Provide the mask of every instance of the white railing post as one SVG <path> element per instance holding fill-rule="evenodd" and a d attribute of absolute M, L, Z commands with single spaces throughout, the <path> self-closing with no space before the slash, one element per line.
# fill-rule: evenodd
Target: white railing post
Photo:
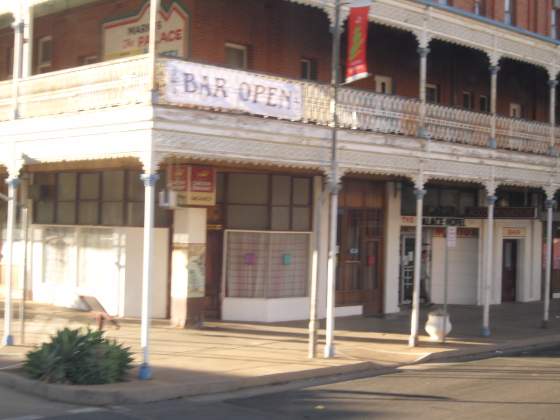
<path fill-rule="evenodd" d="M 426 128 L 426 122 L 425 124 L 427 109 L 426 96 L 427 74 L 427 58 L 429 54 L 430 50 L 427 46 L 420 46 L 417 51 L 418 51 L 420 59 L 419 88 L 419 92 L 420 106 L 418 136 L 419 137 L 427 139 L 428 135 Z"/>

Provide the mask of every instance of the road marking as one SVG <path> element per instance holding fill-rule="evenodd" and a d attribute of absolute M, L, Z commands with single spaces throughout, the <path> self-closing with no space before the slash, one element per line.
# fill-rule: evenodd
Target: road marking
<path fill-rule="evenodd" d="M 68 409 L 67 413 L 78 414 L 89 413 L 102 411 L 106 411 L 105 409 L 97 407 L 83 407 L 85 408 L 81 408 L 69 410 Z"/>
<path fill-rule="evenodd" d="M 35 420 L 42 419 L 45 417 L 43 416 L 28 415 L 28 416 L 13 417 L 11 418 L 3 419 L 6 420 Z"/>

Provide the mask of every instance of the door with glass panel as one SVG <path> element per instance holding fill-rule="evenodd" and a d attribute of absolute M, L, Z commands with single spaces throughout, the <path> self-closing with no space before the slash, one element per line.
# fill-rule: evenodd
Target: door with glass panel
<path fill-rule="evenodd" d="M 337 306 L 363 305 L 363 310 L 365 315 L 381 314 L 382 310 L 382 287 L 383 259 L 382 232 L 383 210 L 379 209 L 339 209 L 339 252 L 336 300 Z"/>

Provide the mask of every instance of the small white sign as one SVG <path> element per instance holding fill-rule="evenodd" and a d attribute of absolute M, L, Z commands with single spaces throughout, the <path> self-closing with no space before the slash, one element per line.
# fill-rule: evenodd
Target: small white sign
<path fill-rule="evenodd" d="M 215 67 L 196 63 L 173 60 L 169 60 L 166 67 L 166 78 L 164 100 L 168 103 L 174 105 L 190 105 L 241 111 L 253 114 L 295 120 L 302 119 L 302 89 L 300 85 L 289 81 L 270 78 L 242 71 Z"/>
<path fill-rule="evenodd" d="M 457 227 L 447 227 L 447 247 L 451 248 L 455 248 L 456 247 L 457 239 Z"/>

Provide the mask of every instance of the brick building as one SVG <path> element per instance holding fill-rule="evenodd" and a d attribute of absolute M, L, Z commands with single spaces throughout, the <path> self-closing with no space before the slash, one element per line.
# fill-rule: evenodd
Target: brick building
<path fill-rule="evenodd" d="M 422 298 L 439 304 L 443 301 L 445 225 L 459 226 L 456 246 L 449 254 L 455 270 L 449 281 L 450 303 L 483 305 L 486 330 L 489 303 L 541 300 L 546 277 L 543 270 L 543 207 L 551 204 L 559 185 L 556 77 L 559 69 L 555 2 L 518 0 L 454 1 L 377 0 L 370 9 L 368 58 L 370 77 L 339 89 L 339 179 L 328 180 L 331 148 L 330 77 L 334 2 L 326 0 L 162 0 L 157 25 L 157 58 L 154 65 L 149 50 L 150 2 L 145 0 L 34 0 L 0 5 L 0 169 L 9 186 L 6 193 L 31 209 L 30 242 L 24 247 L 20 231 L 6 228 L 3 265 L 16 266 L 12 294 L 21 293 L 23 272 L 27 273 L 26 295 L 36 301 L 75 306 L 79 295 L 95 295 L 112 315 L 139 317 L 146 306 L 145 280 L 151 279 L 151 314 L 179 325 L 194 324 L 205 318 L 272 322 L 308 318 L 312 299 L 311 280 L 318 279 L 318 317 L 326 317 L 330 184 L 340 184 L 336 270 L 336 316 L 394 314 L 413 301 L 413 283 L 422 277 Z M 346 32 L 342 33 L 342 64 L 346 53 Z M 12 78 L 13 70 L 21 61 L 21 77 Z"/>

